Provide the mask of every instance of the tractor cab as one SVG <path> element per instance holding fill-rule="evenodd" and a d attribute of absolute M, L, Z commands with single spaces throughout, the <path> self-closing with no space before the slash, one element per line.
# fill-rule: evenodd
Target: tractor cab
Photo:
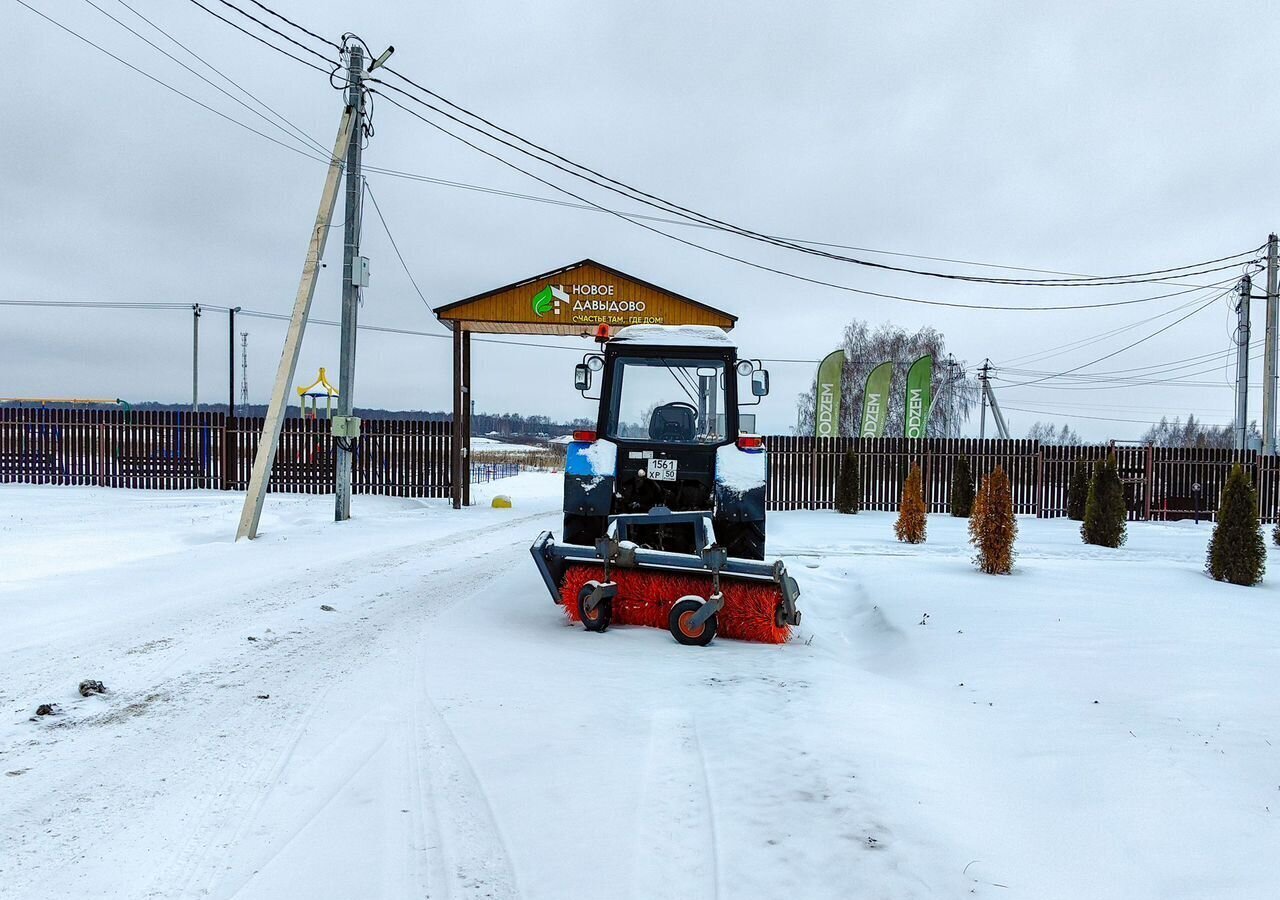
<path fill-rule="evenodd" d="M 764 498 L 767 464 L 760 438 L 742 433 L 739 407 L 757 404 L 768 392 L 768 373 L 758 361 L 738 358 L 736 347 L 723 330 L 714 327 L 637 325 L 610 334 L 604 325 L 598 335 L 602 351 L 586 354 L 575 370 L 575 385 L 585 398 L 597 401 L 596 431 L 576 432 L 566 460 L 564 540 L 589 545 L 603 533 L 608 515 L 644 513 L 660 507 L 675 511 L 712 510 L 716 537 L 736 556 L 761 560 L 764 552 Z M 669 526 L 635 530 L 654 549 L 693 552 L 691 535 L 678 534 Z"/>

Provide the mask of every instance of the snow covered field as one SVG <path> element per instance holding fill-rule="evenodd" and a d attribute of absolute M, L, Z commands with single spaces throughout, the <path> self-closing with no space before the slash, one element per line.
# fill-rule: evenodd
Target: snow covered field
<path fill-rule="evenodd" d="M 801 583 L 804 624 L 792 642 L 779 648 L 720 641 L 703 650 L 678 646 L 664 631 L 620 627 L 598 636 L 569 626 L 547 596 L 526 550 L 540 528 L 558 530 L 559 476 L 526 474 L 475 491 L 512 495 L 516 508 L 451 511 L 441 502 L 357 496 L 353 522 L 332 525 L 330 497 L 269 497 L 260 541 L 232 544 L 241 495 L 5 485 L 0 490 L 0 896 L 16 898 L 411 898 L 917 898 L 1274 898 L 1280 894 L 1280 563 L 1259 589 L 1215 584 L 1201 573 L 1209 526 L 1134 524 L 1121 551 L 1082 547 L 1073 522 L 1023 520 L 1014 576 L 984 577 L 970 565 L 963 521 L 931 516 L 927 545 L 898 545 L 889 514 L 784 513 L 770 517 L 770 543 Z M 82 678 L 102 679 L 110 692 L 82 699 L 75 688 Z M 39 703 L 59 703 L 62 714 L 31 720 Z"/>

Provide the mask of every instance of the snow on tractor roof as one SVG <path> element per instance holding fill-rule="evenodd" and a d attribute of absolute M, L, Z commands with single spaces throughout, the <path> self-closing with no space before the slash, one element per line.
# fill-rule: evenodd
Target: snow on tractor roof
<path fill-rule="evenodd" d="M 700 346 L 731 347 L 736 346 L 723 329 L 713 326 L 695 325 L 665 326 L 661 325 L 633 325 L 619 329 L 612 338 L 616 341 L 624 341 L 648 345 L 671 346 Z"/>

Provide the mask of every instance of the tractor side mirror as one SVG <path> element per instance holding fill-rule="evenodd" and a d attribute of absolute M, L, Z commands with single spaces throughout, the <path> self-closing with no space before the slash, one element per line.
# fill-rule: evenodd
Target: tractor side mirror
<path fill-rule="evenodd" d="M 584 392 L 590 389 L 592 382 L 592 376 L 590 368 L 585 363 L 581 363 L 575 366 L 575 386 L 578 391 Z"/>
<path fill-rule="evenodd" d="M 763 369 L 759 369 L 752 374 L 751 383 L 751 388 L 753 396 L 758 397 L 763 397 L 768 395 L 769 391 L 769 375 L 768 370 Z"/>

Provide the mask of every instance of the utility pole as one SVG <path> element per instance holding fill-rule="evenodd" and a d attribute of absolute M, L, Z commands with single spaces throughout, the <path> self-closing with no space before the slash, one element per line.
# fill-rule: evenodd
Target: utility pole
<path fill-rule="evenodd" d="M 1010 434 L 989 382 L 991 365 L 989 359 L 985 359 L 979 373 L 979 378 L 981 383 L 982 403 L 980 422 L 980 439 L 985 439 L 985 423 L 987 406 L 990 405 L 993 418 L 999 437 L 1006 440 L 1010 439 Z"/>
<path fill-rule="evenodd" d="M 989 359 L 986 359 L 979 371 L 979 379 L 981 383 L 980 431 L 980 440 L 985 439 L 985 430 L 986 410 L 988 393 L 987 388 L 987 383 L 990 367 Z"/>
<path fill-rule="evenodd" d="M 361 182 L 361 145 L 364 104 L 362 82 L 363 72 L 363 52 L 360 43 L 352 43 L 348 50 L 348 106 L 355 111 L 355 124 L 350 135 L 346 152 L 346 209 L 344 235 L 343 278 L 340 341 L 339 390 L 337 416 L 341 418 L 341 425 L 335 420 L 335 522 L 350 519 L 352 455 L 355 437 L 345 425 L 353 414 L 354 402 L 354 380 L 359 292 L 355 268 L 359 254 Z"/>
<path fill-rule="evenodd" d="M 1240 280 L 1239 297 L 1237 304 L 1238 322 L 1236 331 L 1237 353 L 1236 419 L 1236 445 L 1238 450 L 1245 450 L 1247 442 L 1248 414 L 1248 357 L 1250 337 L 1250 301 L 1252 290 L 1252 281 L 1250 276 L 1246 275 Z"/>
<path fill-rule="evenodd" d="M 1277 330 L 1280 326 L 1280 297 L 1278 293 L 1280 289 L 1280 268 L 1278 264 L 1278 241 L 1276 233 L 1271 233 L 1268 240 L 1266 314 L 1264 352 L 1263 411 L 1262 416 L 1263 454 L 1274 455 L 1276 450 L 1277 361 Z"/>
<path fill-rule="evenodd" d="M 240 311 L 240 307 L 229 308 L 228 357 L 228 418 L 235 418 L 235 314 Z"/>
<path fill-rule="evenodd" d="M 199 323 L 201 312 L 200 304 L 193 304 L 193 343 L 192 366 L 192 413 L 198 412 L 198 371 Z"/>
<path fill-rule="evenodd" d="M 248 332 L 241 332 L 241 375 L 240 398 L 240 404 L 242 408 L 247 407 L 248 403 L 247 374 L 247 344 Z"/>
<path fill-rule="evenodd" d="M 256 537 L 266 491 L 278 446 L 306 323 L 312 302 L 322 254 L 327 238 L 338 193 L 343 164 L 341 154 L 348 143 L 350 133 L 357 127 L 353 109 L 346 107 L 343 113 L 308 247 L 292 314 L 255 457 L 250 481 L 237 530 L 237 539 Z"/>
<path fill-rule="evenodd" d="M 944 424 L 944 437 L 951 439 L 954 416 L 955 370 L 957 364 L 953 355 L 949 354 L 945 364 L 948 370 L 947 381 L 947 395 L 946 416 Z"/>

